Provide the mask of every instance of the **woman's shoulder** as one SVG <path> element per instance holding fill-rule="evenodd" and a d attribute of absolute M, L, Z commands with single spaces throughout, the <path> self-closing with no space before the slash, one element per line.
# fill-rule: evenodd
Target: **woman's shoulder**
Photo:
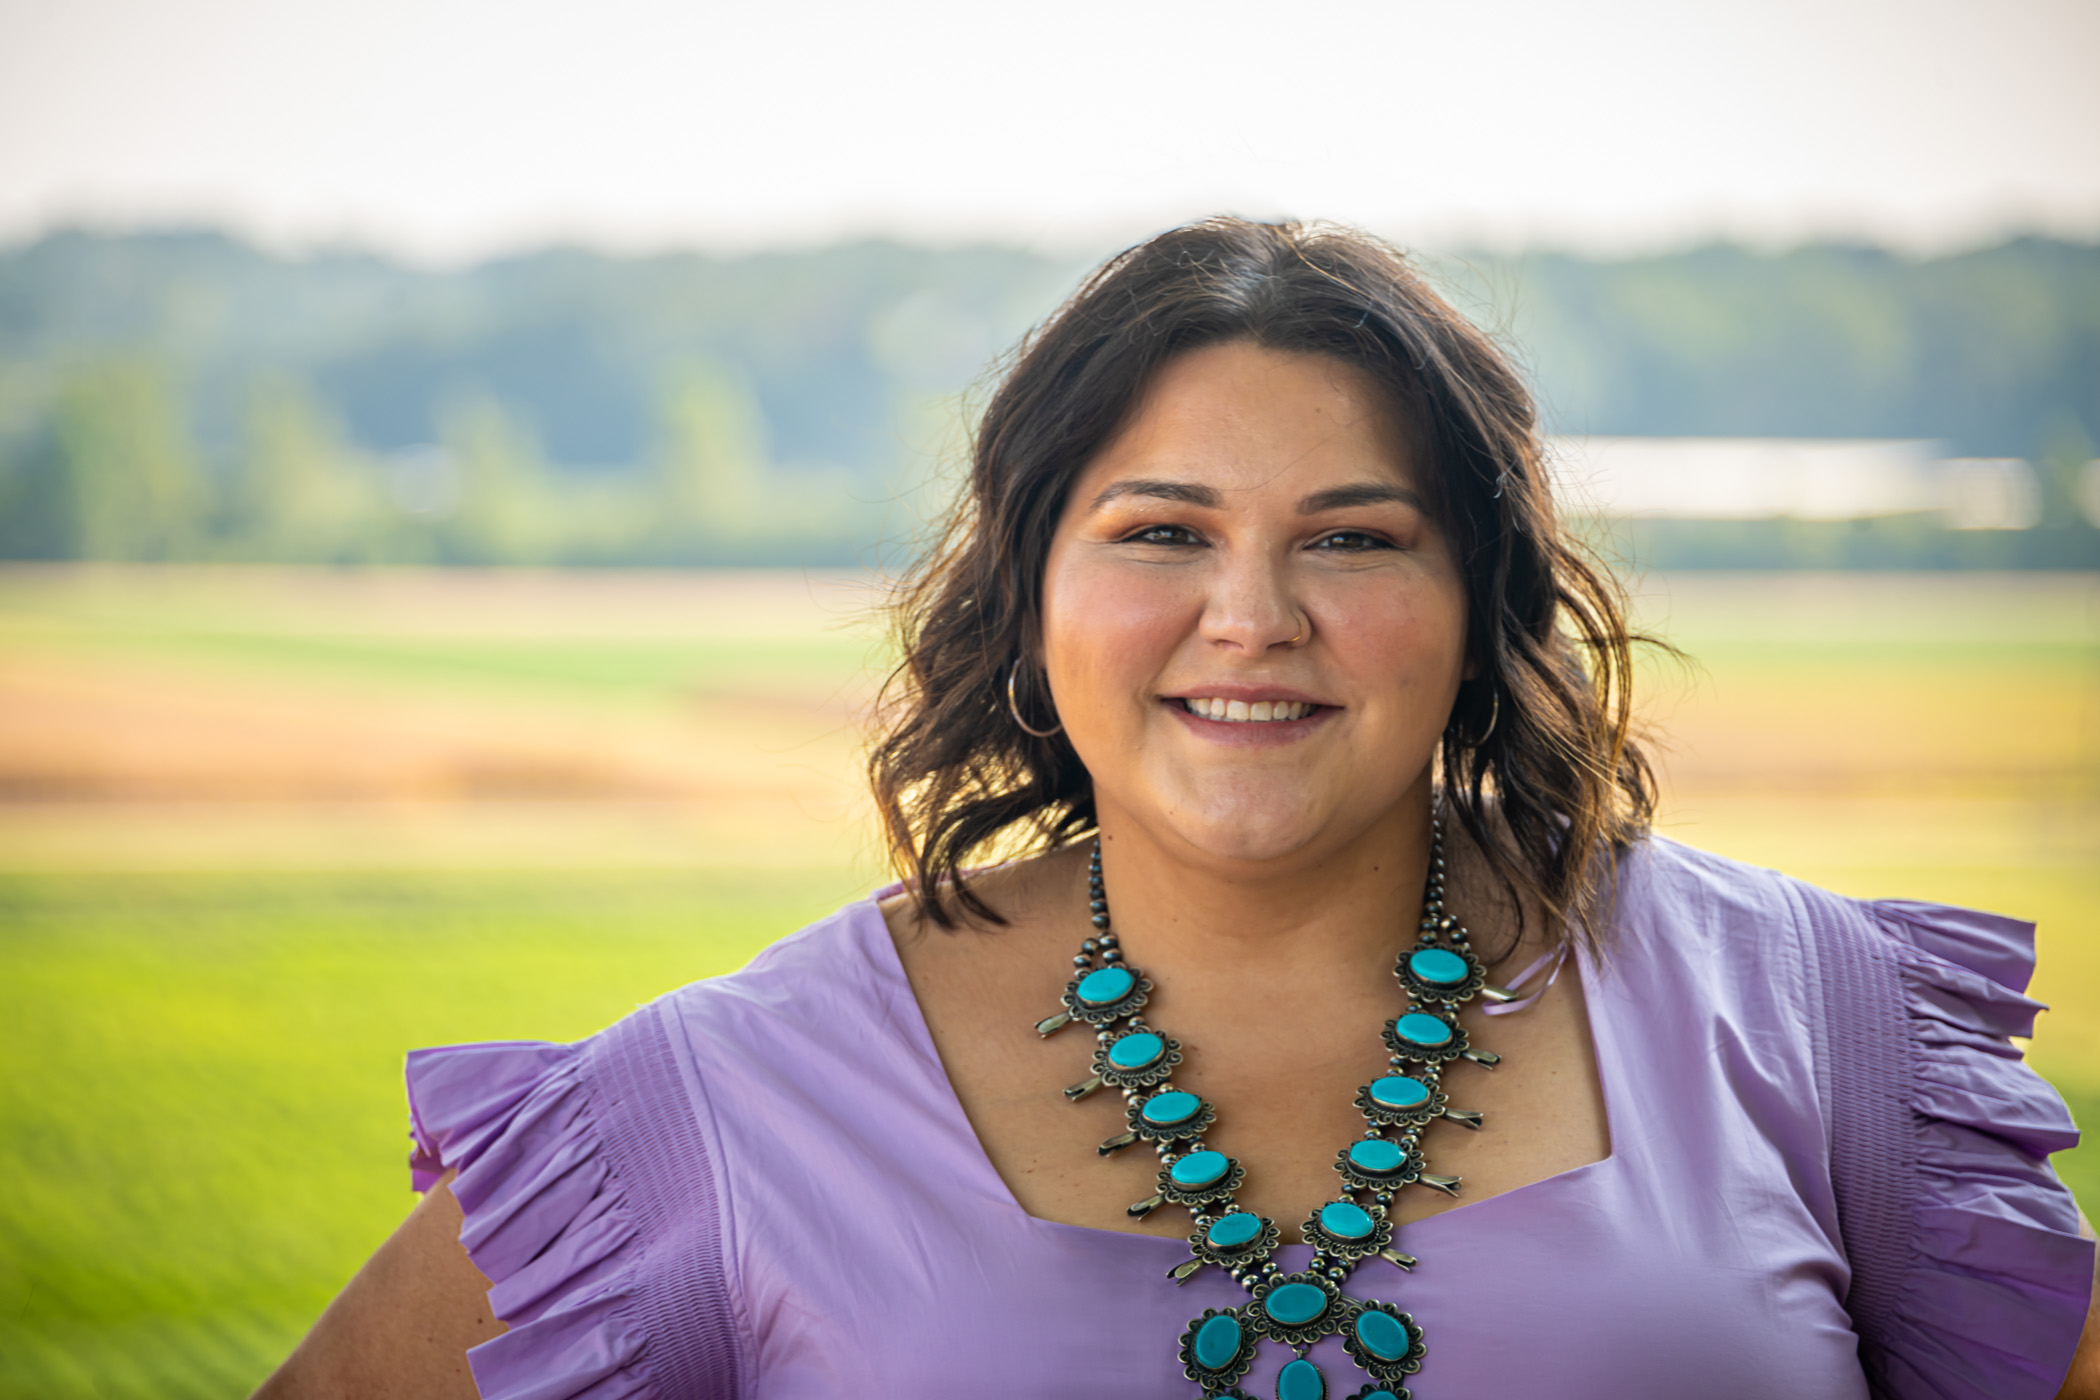
<path fill-rule="evenodd" d="M 407 1059 L 417 1190 L 428 1189 L 447 1169 L 464 1172 L 454 1194 L 463 1195 L 471 1169 L 522 1122 L 545 1120 L 525 1137 L 540 1151 L 559 1141 L 589 1142 L 593 1154 L 604 1136 L 633 1136 L 631 1147 L 657 1153 L 659 1123 L 692 1123 L 705 1133 L 712 1086 L 745 1083 L 755 1074 L 779 1075 L 847 1055 L 866 1054 L 872 1034 L 900 1038 L 899 997 L 910 1000 L 873 895 L 852 903 L 771 944 L 737 972 L 694 981 L 655 998 L 595 1033 L 571 1043 L 516 1041 L 441 1046 L 411 1051 Z"/>
<path fill-rule="evenodd" d="M 1908 1069 L 1953 1051 L 1949 1028 L 1999 1044 L 2030 1036 L 2040 1005 L 2025 995 L 2035 962 L 2035 925 L 2017 917 L 1919 899 L 1844 895 L 1783 873 L 1651 835 L 1621 856 L 1610 933 L 1603 941 L 1605 969 L 1652 981 L 1651 991 L 1700 995 L 1724 1014 L 1766 1024 L 1797 1024 L 1813 1044 L 1821 1073 L 1843 1060 L 1855 1080 L 1874 1065 Z"/>
<path fill-rule="evenodd" d="M 706 1084 L 734 1084 L 816 1072 L 843 1059 L 913 1059 L 919 1055 L 925 1032 L 880 903 L 894 888 L 865 896 L 766 946 L 740 970 L 687 983 L 637 1011 L 653 1021 L 674 1047 L 696 1093 Z"/>
<path fill-rule="evenodd" d="M 809 1085 L 884 1034 L 897 1038 L 894 959 L 875 900 L 857 901 L 770 945 L 740 971 L 687 984 L 573 1044 L 511 1042 L 441 1047 L 411 1052 L 407 1067 L 418 1190 L 449 1174 L 463 1213 L 462 1241 L 492 1285 L 490 1303 L 511 1330 L 469 1353 L 480 1393 L 520 1400 L 606 1394 L 654 1396 L 670 1377 L 701 1378 L 707 1393 L 735 1393 L 746 1344 L 725 1301 L 735 1291 L 734 1262 L 723 1242 L 733 1228 L 724 1117 L 748 1124 L 771 1120 L 740 1101 Z"/>
<path fill-rule="evenodd" d="M 880 902 L 895 893 L 894 885 L 849 902 L 830 913 L 765 945 L 739 970 L 692 981 L 665 994 L 660 1000 L 681 1014 L 761 1016 L 776 1014 L 807 1015 L 820 1011 L 824 1005 L 852 999 L 872 982 L 882 983 L 895 960 Z"/>
<path fill-rule="evenodd" d="M 2059 1095 L 2025 1064 L 2018 1042 L 2031 1034 L 2040 1005 L 2024 995 L 2034 964 L 2034 925 L 2019 918 L 1916 899 L 1861 899 L 1657 837 L 1628 852 L 1621 866 L 1620 930 L 1635 961 L 1702 967 L 1726 1004 L 1792 1008 L 1801 1035 L 1787 1038 L 1812 1060 L 1830 1186 L 1853 1282 L 1845 1302 L 1862 1340 L 1862 1359 L 1883 1395 L 1972 1397 L 2052 1394 L 2078 1340 L 2091 1279 L 2092 1244 L 2080 1238 L 2076 1206 L 2048 1166 L 2049 1154 L 2075 1146 L 2079 1137 Z"/>
<path fill-rule="evenodd" d="M 2023 998 L 2035 961 L 2035 924 L 2019 917 L 1921 899 L 1897 897 L 1864 898 L 1838 893 L 1782 872 L 1704 850 L 1652 834 L 1621 855 L 1615 910 L 1621 931 L 1661 928 L 1680 942 L 1688 938 L 1712 943 L 1717 952 L 1756 960 L 1769 974 L 1776 939 L 1800 950 L 1800 973 L 1807 979 L 1829 976 L 1858 980 L 1852 965 L 1864 960 L 1904 969 L 1913 980 L 1945 982 L 1985 1004 L 2010 1008 L 2017 1001 L 2039 1010 Z"/>

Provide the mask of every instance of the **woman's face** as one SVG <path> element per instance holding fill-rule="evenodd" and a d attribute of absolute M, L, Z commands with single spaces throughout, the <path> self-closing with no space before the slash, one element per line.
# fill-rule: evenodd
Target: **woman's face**
<path fill-rule="evenodd" d="M 1091 776 L 1104 830 L 1137 832 L 1196 859 L 1258 861 L 1337 852 L 1427 802 L 1431 758 L 1464 674 L 1467 609 L 1461 577 L 1441 532 L 1426 511 L 1423 475 L 1373 379 L 1326 355 L 1277 352 L 1234 341 L 1185 353 L 1160 370 L 1129 422 L 1076 479 L 1047 559 L 1043 598 L 1044 658 L 1057 716 Z"/>

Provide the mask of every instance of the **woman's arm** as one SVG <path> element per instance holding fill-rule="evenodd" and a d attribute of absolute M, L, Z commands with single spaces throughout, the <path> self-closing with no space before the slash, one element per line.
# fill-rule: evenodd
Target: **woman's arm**
<path fill-rule="evenodd" d="M 490 1285 L 458 1240 L 463 1213 L 449 1190 L 450 1176 L 433 1188 L 327 1308 L 308 1335 L 256 1393 L 255 1400 L 473 1400 L 478 1393 L 465 1356 L 466 1350 L 507 1330 L 490 1312 L 487 1295 Z"/>

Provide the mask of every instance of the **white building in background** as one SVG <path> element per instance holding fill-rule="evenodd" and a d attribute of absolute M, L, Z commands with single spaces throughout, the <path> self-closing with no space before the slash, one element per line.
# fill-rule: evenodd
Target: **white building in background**
<path fill-rule="evenodd" d="M 2100 528 L 2100 458 L 2087 463 L 2077 481 L 2078 504 L 2085 517 L 2096 528 Z"/>
<path fill-rule="evenodd" d="M 1927 440 L 1563 437 L 1547 439 L 1548 455 L 1560 501 L 1573 513 L 1617 518 L 1842 520 L 1936 511 L 1957 529 L 2027 529 L 2040 520 L 2040 486 L 2032 466 L 2019 459 L 1943 458 L 1939 443 Z"/>

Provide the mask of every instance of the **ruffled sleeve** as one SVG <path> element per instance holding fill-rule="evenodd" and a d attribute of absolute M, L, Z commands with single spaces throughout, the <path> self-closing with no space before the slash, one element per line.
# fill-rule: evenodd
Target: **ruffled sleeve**
<path fill-rule="evenodd" d="M 467 1353 L 483 1400 L 615 1400 L 652 1394 L 643 1330 L 630 1306 L 638 1233 L 618 1181 L 609 1170 L 576 1046 L 509 1042 L 421 1050 L 408 1055 L 407 1074 L 415 1148 L 411 1163 L 415 1189 L 425 1192 L 449 1170 L 458 1172 L 450 1187 L 465 1214 L 461 1240 L 491 1284 L 490 1306 L 511 1330 Z"/>
<path fill-rule="evenodd" d="M 2049 1154 L 2075 1146 L 2079 1136 L 2060 1097 L 2026 1063 L 2013 1038 L 2030 1036 L 2039 1005 L 2023 994 L 2033 967 L 2033 925 L 1993 915 L 1921 903 L 1886 901 L 1864 907 L 1877 931 L 1904 1015 L 1889 1065 L 1835 1063 L 1834 1076 L 1858 1069 L 1868 1092 L 1889 1094 L 1899 1137 L 1879 1146 L 1888 1160 L 1864 1166 L 1901 1193 L 1879 1203 L 1864 1197 L 1856 1169 L 1850 1188 L 1855 1217 L 1844 1226 L 1856 1278 L 1850 1306 L 1864 1341 L 1863 1358 L 1879 1393 L 1905 1400 L 2047 1400 L 2059 1387 L 2082 1330 L 2093 1277 L 2093 1243 L 2080 1237 L 2073 1198 L 2048 1165 Z M 1847 1168 L 1834 1143 L 1833 1174 Z"/>

